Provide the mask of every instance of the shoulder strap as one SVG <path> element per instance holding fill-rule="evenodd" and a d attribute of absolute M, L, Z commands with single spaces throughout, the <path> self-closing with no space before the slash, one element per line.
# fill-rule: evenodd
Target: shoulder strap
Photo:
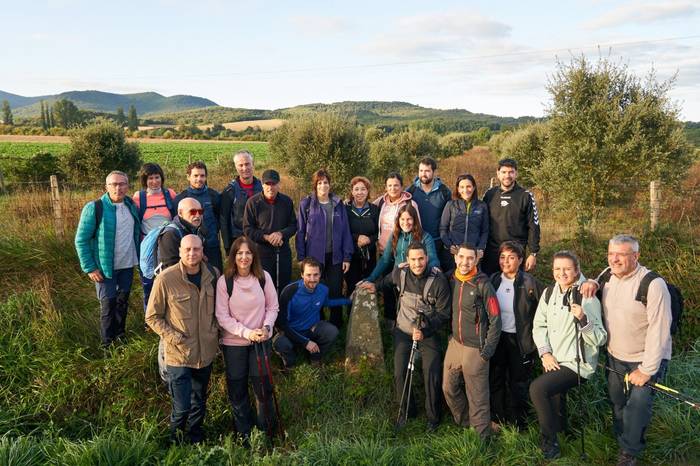
<path fill-rule="evenodd" d="M 431 272 L 427 279 L 423 289 L 422 297 L 424 302 L 427 303 L 428 294 L 431 287 L 436 278 L 435 274 Z"/>
<path fill-rule="evenodd" d="M 635 300 L 640 302 L 646 306 L 647 304 L 647 298 L 649 287 L 651 282 L 657 278 L 661 278 L 662 277 L 653 271 L 649 271 L 642 279 L 639 286 L 638 290 L 636 294 Z"/>
<path fill-rule="evenodd" d="M 380 199 L 378 204 L 377 205 L 380 212 L 384 204 L 385 200 L 383 195 Z"/>
<path fill-rule="evenodd" d="M 141 220 L 143 220 L 144 215 L 147 208 L 147 194 L 145 190 L 140 190 L 139 193 L 139 209 L 138 213 L 140 221 Z"/>
<path fill-rule="evenodd" d="M 264 270 L 261 278 L 259 278 L 259 283 L 262 290 L 264 291 L 265 286 L 266 284 L 266 280 L 265 273 Z"/>
<path fill-rule="evenodd" d="M 217 278 L 218 280 L 217 274 L 213 266 L 212 266 L 205 262 L 205 265 L 209 271 L 211 273 L 212 277 L 211 283 L 214 291 L 216 294 Z"/>
<path fill-rule="evenodd" d="M 227 276 L 226 278 L 225 276 L 225 281 L 229 298 L 232 296 L 233 288 L 234 287 L 233 278 L 232 276 Z"/>
<path fill-rule="evenodd" d="M 172 199 L 170 195 L 169 189 L 165 188 L 163 188 L 164 199 L 165 199 L 166 206 L 170 213 L 173 218 L 175 217 L 177 212 L 173 205 Z"/>
<path fill-rule="evenodd" d="M 400 269 L 399 278 L 400 278 L 399 285 L 399 296 L 403 293 L 405 286 L 406 279 L 406 275 L 407 273 L 405 269 Z"/>
<path fill-rule="evenodd" d="M 544 299 L 546 304 L 548 305 L 555 286 L 555 284 L 550 284 L 552 285 L 547 286 L 544 292 Z"/>
<path fill-rule="evenodd" d="M 94 211 L 95 227 L 93 233 L 93 238 L 97 238 L 97 233 L 102 220 L 103 214 L 103 203 L 101 199 L 96 199 L 98 200 L 93 201 L 94 207 Z"/>

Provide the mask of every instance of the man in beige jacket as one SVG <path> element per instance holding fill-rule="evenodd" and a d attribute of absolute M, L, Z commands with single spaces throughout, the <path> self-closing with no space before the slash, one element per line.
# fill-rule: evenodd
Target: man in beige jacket
<path fill-rule="evenodd" d="M 180 243 L 180 262 L 159 274 L 155 279 L 146 314 L 146 323 L 165 341 L 165 360 L 167 368 L 169 390 L 172 397 L 172 410 L 170 422 L 171 441 L 178 442 L 185 440 L 194 443 L 203 441 L 202 425 L 205 417 L 207 392 L 213 361 L 218 351 L 218 327 L 215 315 L 215 288 L 217 277 L 216 270 L 203 262 L 203 245 L 201 239 L 195 235 L 186 235 Z"/>

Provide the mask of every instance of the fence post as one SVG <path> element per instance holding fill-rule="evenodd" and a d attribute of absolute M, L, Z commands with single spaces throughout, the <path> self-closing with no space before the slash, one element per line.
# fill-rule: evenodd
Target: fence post
<path fill-rule="evenodd" d="M 51 191 L 51 195 L 54 218 L 55 227 L 56 233 L 59 238 L 64 238 L 64 228 L 63 221 L 62 210 L 58 180 L 56 175 L 51 175 L 50 178 Z"/>
<path fill-rule="evenodd" d="M 650 227 L 651 231 L 655 231 L 658 225 L 659 216 L 660 210 L 660 181 L 656 180 L 650 182 Z"/>
<path fill-rule="evenodd" d="M 491 177 L 490 180 L 490 184 L 489 188 L 493 188 L 496 184 L 496 179 L 495 177 Z"/>
<path fill-rule="evenodd" d="M 4 180 L 4 176 L 2 170 L 0 170 L 0 194 L 6 194 L 5 184 Z"/>

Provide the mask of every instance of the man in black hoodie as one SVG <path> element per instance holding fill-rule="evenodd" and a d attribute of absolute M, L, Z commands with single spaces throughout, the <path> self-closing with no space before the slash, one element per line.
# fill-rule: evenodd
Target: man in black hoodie
<path fill-rule="evenodd" d="M 199 201 L 193 198 L 184 198 L 178 204 L 178 214 L 162 232 L 158 240 L 158 260 L 160 264 L 159 272 L 172 265 L 177 264 L 180 260 L 179 248 L 180 248 L 181 239 L 188 234 L 193 234 L 199 236 L 204 243 L 206 236 L 206 231 L 202 225 L 204 212 Z"/>
<path fill-rule="evenodd" d="M 540 233 L 539 216 L 534 197 L 531 193 L 517 184 L 517 164 L 515 160 L 506 158 L 499 161 L 497 173 L 499 185 L 488 190 L 484 195 L 483 200 L 488 206 L 490 221 L 489 235 L 483 259 L 480 265 L 483 272 L 490 275 L 499 270 L 499 258 L 498 249 L 503 241 L 515 241 L 530 252 L 524 263 L 524 271 L 533 271 L 536 265 L 536 257 L 539 250 Z"/>

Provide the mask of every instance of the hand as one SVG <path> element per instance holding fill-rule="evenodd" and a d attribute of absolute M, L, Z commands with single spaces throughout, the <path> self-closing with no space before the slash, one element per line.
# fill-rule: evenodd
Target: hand
<path fill-rule="evenodd" d="M 481 260 L 482 257 L 483 259 L 484 254 L 484 250 L 482 249 L 477 249 L 477 261 Z"/>
<path fill-rule="evenodd" d="M 584 298 L 592 298 L 598 290 L 598 283 L 592 280 L 588 279 L 579 287 L 581 293 Z"/>
<path fill-rule="evenodd" d="M 644 386 L 650 379 L 652 377 L 643 373 L 638 369 L 635 369 L 632 373 L 629 374 L 629 382 L 636 386 Z"/>
<path fill-rule="evenodd" d="M 402 269 L 408 267 L 408 262 L 402 262 L 398 264 L 397 267 Z"/>
<path fill-rule="evenodd" d="M 453 245 L 448 249 L 450 249 L 450 253 L 453 255 L 456 255 L 458 252 L 458 247 L 454 245 Z"/>
<path fill-rule="evenodd" d="M 366 290 L 370 292 L 371 293 L 375 293 L 376 291 L 376 286 L 374 283 L 366 281 L 362 281 L 356 285 L 356 288 L 358 288 Z"/>
<path fill-rule="evenodd" d="M 531 254 L 526 258 L 525 271 L 528 272 L 534 270 L 537 261 L 535 256 Z"/>
<path fill-rule="evenodd" d="M 574 317 L 580 321 L 585 317 L 585 313 L 582 308 L 581 305 L 575 304 L 571 304 L 570 309 L 570 311 Z"/>
<path fill-rule="evenodd" d="M 370 244 L 370 239 L 368 236 L 364 235 L 358 235 L 357 245 L 358 247 L 362 247 Z"/>
<path fill-rule="evenodd" d="M 282 233 L 278 231 L 279 232 L 274 232 L 263 236 L 263 240 L 264 239 L 274 247 L 278 247 L 282 246 L 283 242 L 283 237 Z"/>
<path fill-rule="evenodd" d="M 345 262 L 345 260 L 342 264 L 342 269 L 343 273 L 347 273 L 349 270 L 350 266 L 350 262 Z"/>
<path fill-rule="evenodd" d="M 103 282 L 104 278 L 99 269 L 95 269 L 87 274 L 91 281 L 96 282 Z"/>
<path fill-rule="evenodd" d="M 310 340 L 306 345 L 306 350 L 310 352 L 311 353 L 318 353 L 320 352 L 320 348 L 319 347 L 315 342 Z"/>
<path fill-rule="evenodd" d="M 414 328 L 412 337 L 414 341 L 421 341 L 423 338 L 424 337 L 422 331 L 416 328 Z"/>
<path fill-rule="evenodd" d="M 554 356 L 550 353 L 545 353 L 541 358 L 541 359 L 545 372 L 548 372 L 561 369 L 558 362 Z"/>

